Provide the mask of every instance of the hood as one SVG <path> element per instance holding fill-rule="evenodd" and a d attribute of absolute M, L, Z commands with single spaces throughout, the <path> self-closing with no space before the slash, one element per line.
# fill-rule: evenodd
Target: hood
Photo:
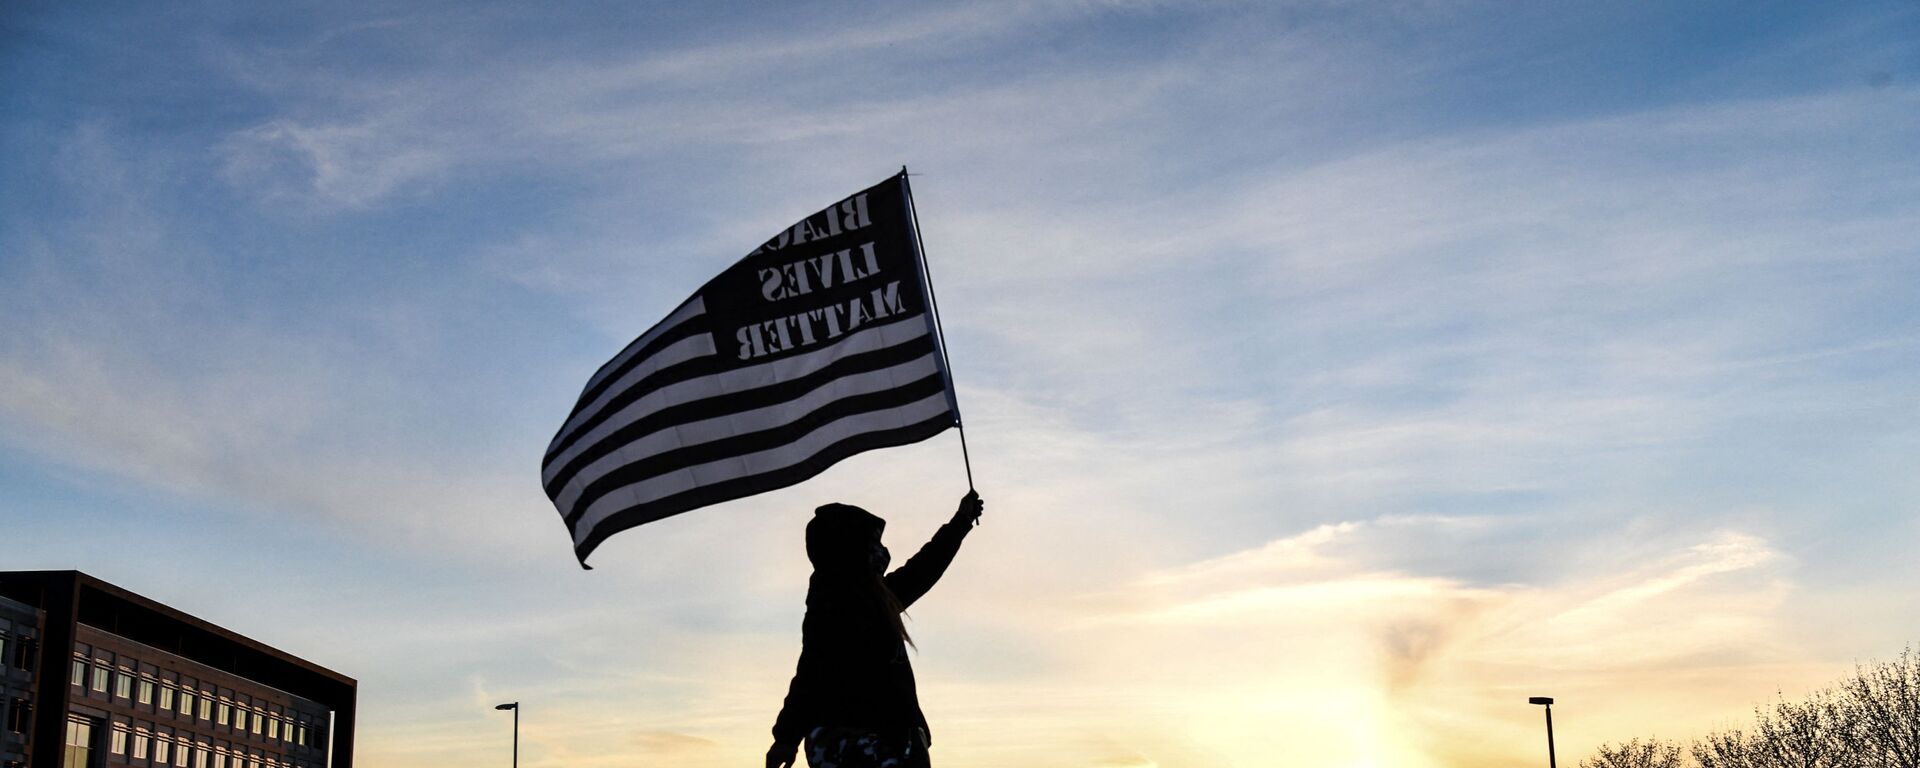
<path fill-rule="evenodd" d="M 846 504 L 832 503 L 817 508 L 814 517 L 806 527 L 806 547 L 808 556 L 816 571 L 824 573 L 859 573 L 871 571 L 870 553 L 872 544 L 884 529 L 885 521 L 861 508 Z"/>

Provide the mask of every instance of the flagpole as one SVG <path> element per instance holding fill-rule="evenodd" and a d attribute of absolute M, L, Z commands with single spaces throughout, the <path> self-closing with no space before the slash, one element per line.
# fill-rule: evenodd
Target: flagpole
<path fill-rule="evenodd" d="M 974 485 L 964 431 L 964 421 L 961 417 L 957 404 L 957 392 L 954 387 L 944 334 L 940 319 L 936 294 L 928 265 L 913 197 L 907 167 L 903 165 L 900 174 L 912 229 L 916 256 L 919 260 L 941 356 L 942 369 L 954 414 L 956 428 L 959 434 L 969 491 L 974 491 Z"/>

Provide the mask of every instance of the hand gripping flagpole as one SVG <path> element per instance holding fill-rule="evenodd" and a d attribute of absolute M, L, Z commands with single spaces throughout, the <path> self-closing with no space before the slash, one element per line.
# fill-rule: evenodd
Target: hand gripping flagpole
<path fill-rule="evenodd" d="M 957 404 L 957 395 L 951 375 L 951 366 L 947 356 L 947 348 L 941 324 L 936 295 L 926 257 L 911 189 L 907 167 L 903 165 L 900 174 L 907 210 L 913 233 L 913 243 L 922 273 L 923 282 L 941 355 L 941 366 L 947 389 L 950 407 L 954 414 L 956 430 L 959 434 L 966 474 L 970 492 L 974 491 L 970 462 L 965 439 L 964 426 Z"/>

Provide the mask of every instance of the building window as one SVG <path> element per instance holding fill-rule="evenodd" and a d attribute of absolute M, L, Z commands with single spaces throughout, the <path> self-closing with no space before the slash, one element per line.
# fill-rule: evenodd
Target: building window
<path fill-rule="evenodd" d="M 110 670 L 104 666 L 94 666 L 92 670 L 92 690 L 103 693 L 107 691 L 110 677 Z"/>
<path fill-rule="evenodd" d="M 278 718 L 269 717 L 267 724 L 267 736 L 271 739 L 278 740 L 279 736 L 279 728 L 280 722 Z"/>
<path fill-rule="evenodd" d="M 163 710 L 172 710 L 174 701 L 175 690 L 172 686 L 162 683 L 159 692 L 159 708 Z"/>
<path fill-rule="evenodd" d="M 203 691 L 199 698 L 197 718 L 201 720 L 207 720 L 211 719 L 212 700 L 209 693 Z"/>
<path fill-rule="evenodd" d="M 193 693 L 187 690 L 180 691 L 179 707 L 178 711 L 183 715 L 191 717 L 194 711 L 194 697 Z"/>
<path fill-rule="evenodd" d="M 70 718 L 67 723 L 65 749 L 63 764 L 64 768 L 95 768 L 92 760 L 93 742 L 93 721 L 79 718 Z"/>
<path fill-rule="evenodd" d="M 175 766 L 183 768 L 188 765 L 190 755 L 192 748 L 184 741 L 177 745 L 175 752 Z"/>
<path fill-rule="evenodd" d="M 129 674 L 123 671 L 117 671 L 114 676 L 114 695 L 119 698 L 130 698 L 132 690 L 132 679 Z"/>
<path fill-rule="evenodd" d="M 243 708 L 235 707 L 235 716 L 234 729 L 240 731 L 245 731 L 247 727 L 247 722 L 248 710 Z"/>
<path fill-rule="evenodd" d="M 255 710 L 251 715 L 251 731 L 256 735 L 261 735 L 263 728 L 264 713 Z"/>
<path fill-rule="evenodd" d="M 213 755 L 211 768 L 227 768 L 228 755 L 224 752 L 217 752 Z"/>
<path fill-rule="evenodd" d="M 84 687 L 86 679 L 87 669 L 87 664 L 81 660 L 73 660 L 70 678 L 70 684 L 76 686 L 80 686 Z"/>
<path fill-rule="evenodd" d="M 301 746 L 307 746 L 307 728 L 305 724 L 298 725 L 297 734 L 297 744 Z"/>
<path fill-rule="evenodd" d="M 29 731 L 31 724 L 32 705 L 26 698 L 13 698 L 7 714 L 7 730 L 13 733 L 23 734 Z"/>
<path fill-rule="evenodd" d="M 148 756 L 151 738 L 147 730 L 143 728 L 135 732 L 133 739 L 132 752 L 132 757 L 136 760 L 145 760 Z"/>
<path fill-rule="evenodd" d="M 119 755 L 125 755 L 127 747 L 128 734 L 127 730 L 123 727 L 116 725 L 111 732 L 110 750 L 112 754 Z"/>
<path fill-rule="evenodd" d="M 153 746 L 154 761 L 163 765 L 168 762 L 171 754 L 171 743 L 168 737 L 164 735 L 156 735 Z"/>
<path fill-rule="evenodd" d="M 218 703 L 216 711 L 217 715 L 217 723 L 222 726 L 230 725 L 231 706 L 227 701 L 222 701 Z"/>
<path fill-rule="evenodd" d="M 14 650 L 13 657 L 13 665 L 19 669 L 33 670 L 36 659 L 37 643 L 34 637 L 25 635 L 16 635 L 13 641 Z"/>
<path fill-rule="evenodd" d="M 79 718 L 68 718 L 67 723 L 67 754 L 60 764 L 66 768 L 94 768 L 94 725 L 91 720 L 79 720 Z"/>
<path fill-rule="evenodd" d="M 141 704 L 151 704 L 153 699 L 154 687 L 153 681 L 146 679 L 142 679 L 138 681 L 137 690 L 137 701 Z"/>

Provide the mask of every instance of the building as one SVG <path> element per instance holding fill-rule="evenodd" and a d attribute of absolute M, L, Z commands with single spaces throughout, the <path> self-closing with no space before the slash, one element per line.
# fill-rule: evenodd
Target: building
<path fill-rule="evenodd" d="M 25 733 L 29 730 L 28 703 L 32 697 L 33 670 L 37 656 L 38 611 L 30 606 L 0 597 L 0 766 L 25 765 Z"/>
<path fill-rule="evenodd" d="M 0 572 L 0 729 L 0 768 L 163 768 L 351 768 L 357 681 L 77 571 Z"/>

